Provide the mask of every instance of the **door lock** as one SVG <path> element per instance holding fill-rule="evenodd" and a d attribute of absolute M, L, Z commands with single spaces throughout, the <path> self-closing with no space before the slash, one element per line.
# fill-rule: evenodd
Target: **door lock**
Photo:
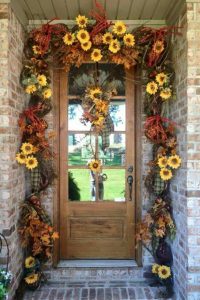
<path fill-rule="evenodd" d="M 130 174 L 131 173 L 133 172 L 133 167 L 134 166 L 130 165 L 127 170 Z"/>

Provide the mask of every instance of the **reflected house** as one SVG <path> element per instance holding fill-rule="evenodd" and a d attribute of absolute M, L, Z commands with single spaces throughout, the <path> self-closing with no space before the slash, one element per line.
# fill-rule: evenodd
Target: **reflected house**
<path fill-rule="evenodd" d="M 115 133 L 110 136 L 110 145 L 108 148 L 109 157 L 110 161 L 114 160 L 118 162 L 118 164 L 123 166 L 125 163 L 125 135 L 119 133 Z"/>

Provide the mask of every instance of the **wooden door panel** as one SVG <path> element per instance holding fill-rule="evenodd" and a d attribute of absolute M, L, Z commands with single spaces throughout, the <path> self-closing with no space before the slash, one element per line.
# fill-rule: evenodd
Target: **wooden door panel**
<path fill-rule="evenodd" d="M 122 216 L 126 216 L 127 212 L 127 208 L 125 202 L 114 203 L 113 201 L 108 202 L 108 201 L 103 202 L 103 204 L 100 200 L 99 202 L 71 202 L 69 207 L 68 210 L 68 215 L 71 216 L 90 216 L 88 217 L 95 215 L 95 216 L 114 217 L 118 216 L 118 217 Z"/>
<path fill-rule="evenodd" d="M 69 223 L 69 235 L 70 239 L 103 239 L 101 238 L 110 239 L 122 239 L 124 235 L 124 220 L 119 218 L 114 219 L 102 217 L 81 217 L 77 218 L 70 218 Z"/>

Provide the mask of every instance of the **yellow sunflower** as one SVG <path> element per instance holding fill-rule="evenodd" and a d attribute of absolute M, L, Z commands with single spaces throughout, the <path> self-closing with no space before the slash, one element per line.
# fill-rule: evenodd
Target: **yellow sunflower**
<path fill-rule="evenodd" d="M 98 97 L 102 94 L 102 90 L 98 87 L 93 87 L 95 88 L 90 88 L 89 91 L 89 97 L 94 100 L 94 99 L 98 99 Z"/>
<path fill-rule="evenodd" d="M 46 86 L 47 84 L 47 80 L 46 76 L 42 74 L 42 75 L 37 76 L 37 80 L 40 85 L 42 86 Z"/>
<path fill-rule="evenodd" d="M 152 267 L 152 272 L 153 274 L 157 274 L 158 272 L 158 268 L 161 266 L 158 264 L 153 264 Z"/>
<path fill-rule="evenodd" d="M 113 53 L 117 53 L 120 49 L 120 44 L 118 40 L 116 39 L 115 39 L 111 41 L 109 46 L 109 50 Z"/>
<path fill-rule="evenodd" d="M 85 28 L 88 22 L 88 18 L 83 15 L 78 15 L 76 18 L 76 22 L 79 27 L 81 28 Z"/>
<path fill-rule="evenodd" d="M 168 99 L 172 96 L 172 92 L 170 88 L 164 88 L 166 89 L 162 89 L 160 93 L 160 95 L 163 100 L 167 100 Z"/>
<path fill-rule="evenodd" d="M 25 93 L 32 94 L 37 90 L 37 89 L 35 85 L 28 85 L 25 90 L 27 92 Z"/>
<path fill-rule="evenodd" d="M 174 156 L 170 156 L 168 159 L 168 164 L 170 167 L 174 169 L 178 169 L 180 167 L 181 163 L 181 158 L 177 155 L 172 155 Z"/>
<path fill-rule="evenodd" d="M 26 162 L 26 155 L 23 153 L 21 152 L 16 154 L 16 159 L 19 164 L 25 164 Z"/>
<path fill-rule="evenodd" d="M 98 100 L 94 100 L 94 101 L 96 105 L 96 109 L 100 112 L 101 112 L 105 114 L 108 112 L 108 103 L 104 102 L 106 101 Z"/>
<path fill-rule="evenodd" d="M 67 45 L 72 45 L 74 43 L 75 39 L 75 34 L 68 32 L 68 34 L 67 32 L 63 38 L 64 43 Z"/>
<path fill-rule="evenodd" d="M 52 96 L 52 92 L 50 88 L 47 88 L 49 89 L 45 89 L 43 92 L 43 95 L 44 99 L 48 99 Z"/>
<path fill-rule="evenodd" d="M 160 176 L 162 180 L 166 181 L 171 179 L 172 177 L 172 173 L 170 169 L 166 168 L 162 168 L 160 171 Z"/>
<path fill-rule="evenodd" d="M 162 266 L 159 266 L 158 271 L 158 276 L 162 279 L 166 279 L 170 277 L 171 275 L 171 271 L 170 267 L 164 265 L 160 265 Z"/>
<path fill-rule="evenodd" d="M 135 44 L 135 39 L 134 35 L 130 34 L 125 34 L 123 38 L 124 44 L 129 47 L 133 47 Z"/>
<path fill-rule="evenodd" d="M 25 277 L 24 279 L 27 284 L 33 284 L 37 282 L 39 278 L 39 274 L 34 274 L 36 273 L 32 274 L 31 274 Z"/>
<path fill-rule="evenodd" d="M 96 114 L 96 120 L 95 120 L 91 123 L 95 126 L 102 128 L 104 124 L 105 120 L 105 117 L 104 116 L 100 114 Z"/>
<path fill-rule="evenodd" d="M 27 268 L 31 268 L 35 266 L 35 258 L 31 256 L 30 256 L 26 258 L 25 261 L 25 267 Z"/>
<path fill-rule="evenodd" d="M 27 169 L 31 170 L 37 167 L 38 166 L 38 162 L 36 158 L 34 156 L 30 156 L 28 157 L 27 157 L 26 161 L 26 165 Z"/>
<path fill-rule="evenodd" d="M 113 37 L 112 33 L 108 32 L 104 34 L 103 37 L 103 43 L 106 44 L 110 44 L 111 40 L 112 42 Z"/>
<path fill-rule="evenodd" d="M 33 49 L 33 53 L 37 55 L 41 55 L 42 53 L 42 52 L 39 46 L 37 45 L 35 45 L 31 48 Z"/>
<path fill-rule="evenodd" d="M 166 156 L 161 156 L 163 157 L 158 158 L 158 164 L 160 168 L 163 168 L 167 166 L 168 164 L 168 160 Z"/>
<path fill-rule="evenodd" d="M 89 41 L 83 44 L 81 44 L 81 48 L 85 51 L 87 51 L 91 48 L 92 44 L 91 41 Z"/>
<path fill-rule="evenodd" d="M 88 164 L 88 168 L 89 167 L 91 171 L 96 172 L 100 172 L 101 168 L 101 162 L 98 160 L 93 160 Z"/>
<path fill-rule="evenodd" d="M 164 48 L 164 42 L 161 40 L 157 40 L 153 45 L 153 51 L 157 54 L 161 54 L 163 52 Z"/>
<path fill-rule="evenodd" d="M 119 21 L 115 22 L 115 23 L 113 27 L 113 32 L 118 35 L 120 36 L 124 34 L 126 31 L 126 26 L 122 21 Z"/>
<path fill-rule="evenodd" d="M 88 32 L 89 31 L 87 31 L 83 29 L 82 29 L 80 30 L 79 30 L 77 34 L 77 38 L 81 44 L 83 44 L 89 41 L 90 40 L 90 36 Z"/>
<path fill-rule="evenodd" d="M 168 77 L 167 74 L 166 74 L 163 72 L 156 75 L 156 80 L 161 87 L 164 83 L 166 83 Z"/>
<path fill-rule="evenodd" d="M 28 155 L 33 153 L 33 149 L 34 149 L 33 145 L 30 143 L 23 143 L 21 147 L 21 151 L 22 151 L 24 155 Z"/>
<path fill-rule="evenodd" d="M 158 88 L 158 86 L 156 82 L 152 81 L 148 83 L 146 87 L 146 92 L 152 95 L 153 95 L 157 92 Z"/>
<path fill-rule="evenodd" d="M 102 58 L 103 57 L 101 53 L 101 50 L 96 48 L 96 49 L 93 50 L 91 54 L 91 59 L 96 62 L 100 61 Z"/>

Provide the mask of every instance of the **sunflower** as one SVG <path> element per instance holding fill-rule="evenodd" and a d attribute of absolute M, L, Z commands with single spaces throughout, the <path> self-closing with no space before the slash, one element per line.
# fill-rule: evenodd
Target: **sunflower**
<path fill-rule="evenodd" d="M 146 87 L 147 94 L 148 93 L 150 94 L 153 95 L 157 92 L 158 88 L 158 86 L 156 82 L 154 81 L 152 81 L 148 83 Z"/>
<path fill-rule="evenodd" d="M 34 274 L 31 274 L 25 277 L 24 279 L 27 284 L 33 284 L 37 282 L 39 278 L 39 274 L 38 274 L 32 273 Z"/>
<path fill-rule="evenodd" d="M 166 181 L 171 179 L 172 177 L 172 173 L 170 169 L 166 168 L 162 168 L 160 171 L 160 176 L 162 180 Z"/>
<path fill-rule="evenodd" d="M 152 47 L 153 51 L 157 54 L 161 54 L 163 52 L 164 48 L 164 44 L 163 40 L 157 40 L 153 45 L 153 49 Z"/>
<path fill-rule="evenodd" d="M 93 160 L 88 164 L 88 168 L 89 167 L 91 171 L 96 172 L 100 172 L 101 168 L 101 162 L 98 160 Z"/>
<path fill-rule="evenodd" d="M 30 143 L 23 143 L 21 147 L 21 151 L 22 151 L 24 155 L 28 155 L 33 153 L 33 148 L 34 148 L 32 144 Z"/>
<path fill-rule="evenodd" d="M 126 26 L 122 21 L 119 21 L 115 22 L 115 23 L 113 27 L 113 31 L 115 34 L 119 35 L 119 36 L 124 34 L 126 31 Z"/>
<path fill-rule="evenodd" d="M 172 93 L 171 89 L 169 88 L 164 88 L 166 89 L 162 89 L 160 93 L 161 98 L 165 100 L 169 99 L 171 97 Z"/>
<path fill-rule="evenodd" d="M 100 114 L 96 114 L 96 120 L 95 120 L 92 122 L 94 126 L 101 127 L 102 128 L 104 124 L 105 118 L 104 116 Z"/>
<path fill-rule="evenodd" d="M 85 51 L 87 51 L 91 48 L 92 44 L 91 41 L 89 41 L 83 44 L 81 44 L 81 48 Z"/>
<path fill-rule="evenodd" d="M 95 88 L 90 88 L 89 91 L 89 97 L 94 100 L 97 99 L 98 99 L 98 97 L 102 94 L 102 90 L 98 87 L 93 87 Z"/>
<path fill-rule="evenodd" d="M 75 39 L 75 34 L 68 32 L 68 34 L 67 32 L 63 38 L 64 43 L 67 45 L 72 45 L 74 43 Z"/>
<path fill-rule="evenodd" d="M 96 104 L 96 108 L 98 111 L 104 113 L 102 114 L 106 114 L 108 111 L 108 103 L 104 102 L 106 101 L 98 100 L 94 100 L 95 104 Z"/>
<path fill-rule="evenodd" d="M 47 84 L 47 79 L 45 75 L 39 75 L 38 77 L 37 75 L 37 80 L 40 85 L 42 86 L 46 86 Z"/>
<path fill-rule="evenodd" d="M 52 92 L 50 88 L 47 88 L 49 89 L 45 89 L 43 92 L 43 95 L 44 99 L 48 99 L 52 96 Z"/>
<path fill-rule="evenodd" d="M 113 39 L 115 40 L 112 40 L 109 46 L 109 50 L 113 53 L 117 53 L 120 49 L 120 44 L 118 40 L 117 39 Z"/>
<path fill-rule="evenodd" d="M 25 90 L 27 92 L 25 93 L 32 94 L 37 90 L 37 89 L 35 85 L 28 85 Z"/>
<path fill-rule="evenodd" d="M 96 49 L 93 50 L 91 54 L 91 59 L 96 62 L 100 61 L 103 56 L 102 57 L 101 50 L 96 48 Z"/>
<path fill-rule="evenodd" d="M 87 31 L 83 29 L 82 29 L 80 30 L 79 30 L 77 34 L 77 38 L 81 44 L 83 44 L 89 41 L 90 40 L 90 36 L 88 32 L 89 31 Z"/>
<path fill-rule="evenodd" d="M 124 44 L 129 47 L 133 47 L 135 44 L 135 39 L 134 35 L 130 34 L 125 34 L 123 38 Z"/>
<path fill-rule="evenodd" d="M 163 72 L 156 75 L 156 80 L 161 87 L 164 83 L 166 83 L 168 77 L 167 74 L 166 74 Z"/>
<path fill-rule="evenodd" d="M 174 169 L 178 169 L 180 167 L 181 163 L 181 158 L 177 155 L 172 155 L 174 156 L 170 156 L 168 159 L 168 164 L 170 167 Z"/>
<path fill-rule="evenodd" d="M 37 45 L 33 45 L 35 46 L 32 46 L 33 53 L 37 55 L 41 55 L 42 53 L 42 52 L 39 46 Z"/>
<path fill-rule="evenodd" d="M 36 262 L 35 263 L 35 258 L 31 256 L 30 256 L 26 258 L 25 261 L 25 266 L 26 268 L 30 268 L 34 267 Z"/>
<path fill-rule="evenodd" d="M 26 162 L 26 155 L 23 153 L 21 152 L 16 154 L 16 159 L 19 164 L 25 164 Z"/>
<path fill-rule="evenodd" d="M 170 267 L 164 265 L 160 265 L 162 266 L 159 266 L 158 271 L 158 276 L 162 279 L 166 279 L 170 277 L 171 275 L 171 271 Z"/>
<path fill-rule="evenodd" d="M 160 168 L 164 168 L 165 167 L 168 165 L 168 160 L 166 156 L 160 156 L 162 157 L 158 158 L 158 164 Z"/>
<path fill-rule="evenodd" d="M 104 34 L 103 37 L 103 43 L 106 44 L 110 44 L 111 40 L 112 42 L 113 37 L 112 33 L 108 32 Z"/>
<path fill-rule="evenodd" d="M 77 25 L 81 28 L 85 28 L 88 22 L 88 18 L 87 18 L 83 15 L 78 15 L 76 18 Z"/>
<path fill-rule="evenodd" d="M 152 272 L 153 274 L 157 274 L 158 272 L 158 268 L 161 266 L 158 264 L 153 264 L 152 267 Z"/>
<path fill-rule="evenodd" d="M 30 156 L 28 157 L 27 157 L 26 161 L 26 165 L 27 169 L 31 170 L 37 167 L 38 166 L 38 162 L 36 158 L 34 156 Z"/>

